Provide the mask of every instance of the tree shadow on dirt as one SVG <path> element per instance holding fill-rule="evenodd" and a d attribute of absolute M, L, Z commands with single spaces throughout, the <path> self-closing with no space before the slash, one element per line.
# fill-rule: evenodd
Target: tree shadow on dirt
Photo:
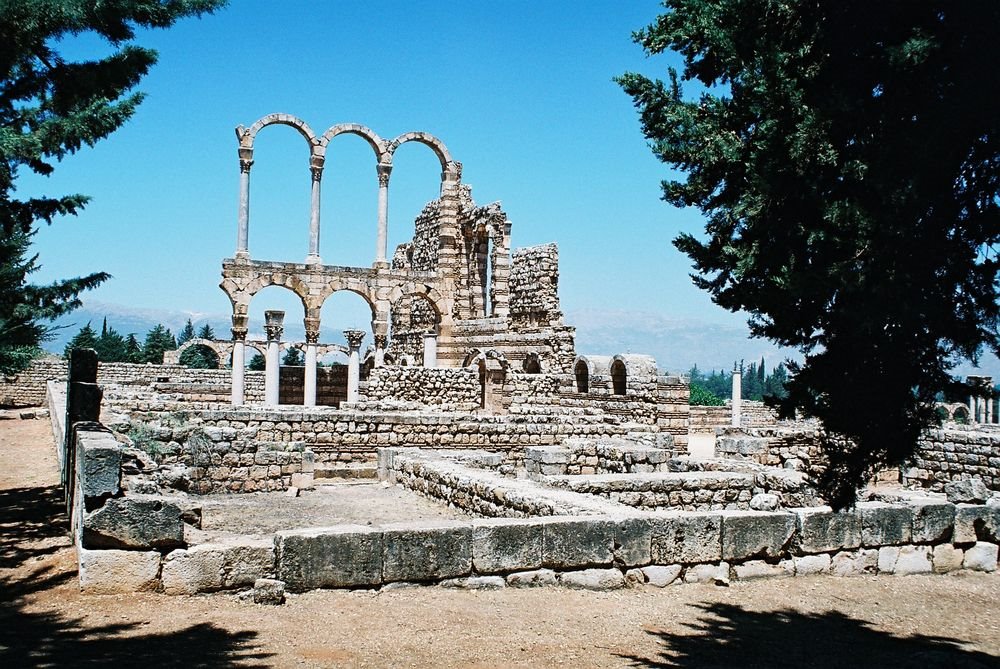
<path fill-rule="evenodd" d="M 0 577 L 0 667 L 68 666 L 79 667 L 176 667 L 195 668 L 222 667 L 267 667 L 266 659 L 273 654 L 259 651 L 254 643 L 256 631 L 232 632 L 209 623 L 200 623 L 173 632 L 141 633 L 144 622 L 128 622 L 97 624 L 56 611 L 33 611 L 26 608 L 24 597 L 59 585 L 77 577 L 74 572 L 51 573 L 51 567 L 41 567 L 19 581 Z"/>
<path fill-rule="evenodd" d="M 54 485 L 25 488 L 0 489 L 0 568 L 10 569 L 15 568 L 31 559 L 54 553 L 68 544 L 68 540 L 57 541 L 68 536 L 69 526 L 65 511 L 62 489 Z"/>
<path fill-rule="evenodd" d="M 714 603 L 694 606 L 704 612 L 697 619 L 685 624 L 692 632 L 678 635 L 663 629 L 646 629 L 664 648 L 655 659 L 619 653 L 619 657 L 632 661 L 633 666 L 657 668 L 694 667 L 698 668 L 765 667 L 769 669 L 807 666 L 811 669 L 841 669 L 845 667 L 872 667 L 982 669 L 1000 667 L 1000 658 L 964 648 L 961 641 L 949 638 L 920 635 L 902 637 L 876 629 L 872 623 L 833 611 L 816 614 L 787 609 L 762 612 L 748 611 L 736 605 Z"/>

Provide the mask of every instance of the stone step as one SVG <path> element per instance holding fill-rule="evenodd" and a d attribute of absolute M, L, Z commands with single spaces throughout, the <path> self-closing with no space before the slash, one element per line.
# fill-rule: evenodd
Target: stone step
<path fill-rule="evenodd" d="M 373 462 L 372 463 L 350 464 L 316 464 L 314 471 L 314 477 L 318 484 L 321 480 L 343 480 L 374 479 L 378 479 L 377 464 Z"/>

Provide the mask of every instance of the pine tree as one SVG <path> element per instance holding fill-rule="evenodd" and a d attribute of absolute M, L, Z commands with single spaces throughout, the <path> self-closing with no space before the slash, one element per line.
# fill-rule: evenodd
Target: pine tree
<path fill-rule="evenodd" d="M 195 337 L 195 330 L 191 319 L 189 317 L 184 326 L 178 334 L 176 340 L 178 347 Z"/>
<path fill-rule="evenodd" d="M 97 333 L 91 326 L 89 321 L 67 344 L 64 350 L 64 357 L 69 358 L 71 351 L 77 348 L 86 349 L 97 349 Z"/>
<path fill-rule="evenodd" d="M 248 365 L 248 369 L 252 371 L 264 371 L 266 367 L 266 359 L 262 354 L 258 352 L 253 355 Z"/>
<path fill-rule="evenodd" d="M 215 340 L 215 334 L 211 326 L 206 323 L 199 329 L 197 334 L 198 338 L 209 340 Z"/>
<path fill-rule="evenodd" d="M 293 347 L 288 349 L 282 359 L 282 365 L 287 366 L 302 366 L 306 363 L 303 354 L 298 348 Z"/>
<path fill-rule="evenodd" d="M 158 324 L 147 333 L 142 350 L 142 361 L 157 364 L 162 364 L 163 360 L 163 352 L 170 350 L 174 350 L 177 348 L 175 339 L 170 330 L 161 324 Z"/>
<path fill-rule="evenodd" d="M 106 316 L 103 320 L 101 333 L 96 342 L 94 347 L 100 362 L 121 362 L 126 360 L 125 342 L 124 338 L 116 331 L 107 324 Z"/>
<path fill-rule="evenodd" d="M 125 362 L 134 363 L 139 363 L 143 362 L 142 349 L 134 333 L 130 333 L 125 341 Z"/>
<path fill-rule="evenodd" d="M 142 99 L 141 93 L 129 92 L 156 61 L 156 52 L 126 43 L 134 37 L 136 28 L 168 27 L 182 17 L 209 12 L 222 5 L 221 0 L 121 0 L 104 3 L 82 0 L 7 0 L 0 4 L 0 280 L 0 372 L 9 373 L 25 368 L 52 331 L 46 323 L 80 306 L 79 295 L 111 278 L 103 271 L 42 286 L 29 283 L 29 275 L 38 269 L 37 258 L 29 253 L 31 239 L 42 222 L 49 224 L 58 216 L 79 214 L 89 199 L 81 194 L 15 199 L 17 171 L 24 168 L 42 176 L 51 174 L 57 161 L 108 136 L 128 120 Z M 78 62 L 66 61 L 57 50 L 60 40 L 68 37 L 94 33 L 109 43 L 114 52 L 104 58 Z"/>

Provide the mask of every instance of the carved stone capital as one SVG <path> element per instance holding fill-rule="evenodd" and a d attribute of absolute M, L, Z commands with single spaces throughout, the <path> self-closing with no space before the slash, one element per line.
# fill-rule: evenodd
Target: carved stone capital
<path fill-rule="evenodd" d="M 267 341 L 280 341 L 281 337 L 283 333 L 283 327 L 280 325 L 264 325 Z"/>
<path fill-rule="evenodd" d="M 343 333 L 347 341 L 349 349 L 353 352 L 358 350 L 366 333 L 360 330 L 345 330 Z"/>
<path fill-rule="evenodd" d="M 232 339 L 235 341 L 245 341 L 248 333 L 248 328 L 244 327 L 231 327 Z"/>
<path fill-rule="evenodd" d="M 305 332 L 306 344 L 317 344 L 319 340 L 320 332 L 318 329 L 312 330 L 308 328 Z"/>
<path fill-rule="evenodd" d="M 388 336 L 384 334 L 375 334 L 374 337 L 375 348 L 383 350 L 387 348 L 388 344 Z"/>
<path fill-rule="evenodd" d="M 279 310 L 267 310 L 265 313 L 265 324 L 264 328 L 268 341 L 279 341 L 283 332 L 283 322 L 284 312 Z"/>
<path fill-rule="evenodd" d="M 377 172 L 380 188 L 388 187 L 389 180 L 393 165 L 380 163 L 377 166 Z"/>
<path fill-rule="evenodd" d="M 312 177 L 312 182 L 320 182 L 322 177 L 323 167 L 312 166 L 310 169 Z"/>
<path fill-rule="evenodd" d="M 240 159 L 240 167 L 241 173 L 249 173 L 254 162 L 252 159 Z"/>

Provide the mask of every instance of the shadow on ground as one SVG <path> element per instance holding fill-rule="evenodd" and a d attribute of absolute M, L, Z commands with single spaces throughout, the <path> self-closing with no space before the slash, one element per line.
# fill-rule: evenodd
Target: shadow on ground
<path fill-rule="evenodd" d="M 143 633 L 144 622 L 122 622 L 96 623 L 55 610 L 46 610 L 40 605 L 28 606 L 31 599 L 57 600 L 67 587 L 75 587 L 76 571 L 58 571 L 50 564 L 40 564 L 32 569 L 28 564 L 62 550 L 69 550 L 68 522 L 64 511 L 61 488 L 53 486 L 0 490 L 0 568 L 5 571 L 0 577 L 0 667 L 134 667 L 245 667 L 268 666 L 266 659 L 272 654 L 259 651 L 254 643 L 256 631 L 232 632 L 209 623 L 196 624 L 172 632 Z M 80 609 L 88 608 L 88 597 L 76 599 Z M 101 597 L 89 600 L 100 611 Z M 157 612 L 149 610 L 148 617 L 154 617 Z"/>
<path fill-rule="evenodd" d="M 657 668 L 694 667 L 699 668 L 746 667 L 831 669 L 849 667 L 894 667 L 905 668 L 994 669 L 1000 666 L 1000 658 L 966 648 L 956 639 L 919 635 L 902 637 L 878 630 L 868 621 L 852 618 L 835 611 L 816 614 L 787 609 L 763 612 L 748 611 L 736 605 L 722 604 L 703 604 L 695 607 L 703 611 L 698 619 L 684 625 L 691 630 L 681 635 L 660 629 L 647 629 L 664 648 L 656 658 L 619 654 L 635 666 Z"/>

